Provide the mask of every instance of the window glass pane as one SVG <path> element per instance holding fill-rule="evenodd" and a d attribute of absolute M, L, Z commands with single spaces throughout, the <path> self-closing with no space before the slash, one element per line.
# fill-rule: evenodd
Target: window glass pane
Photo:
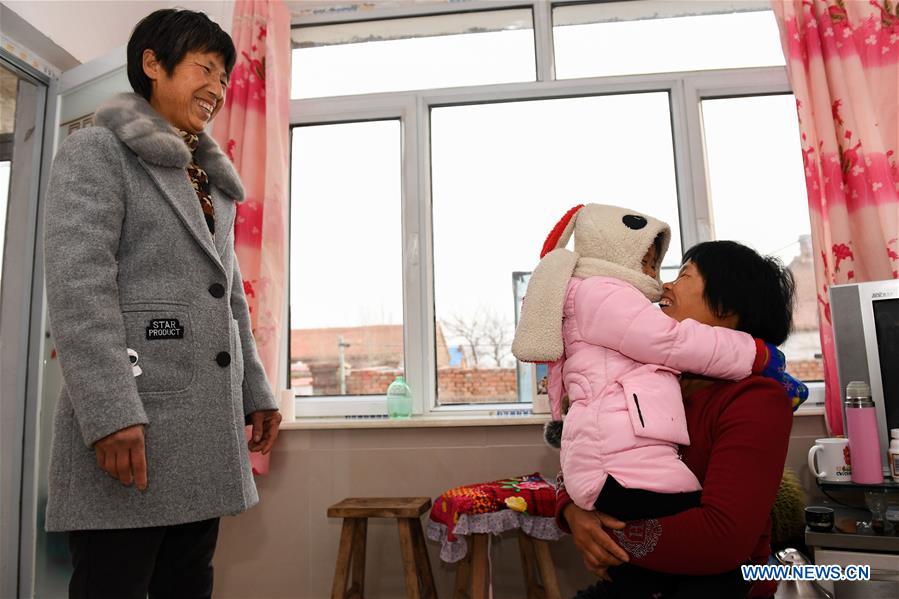
<path fill-rule="evenodd" d="M 292 30 L 292 99 L 303 98 L 528 81 L 535 81 L 536 74 L 532 15 L 530 9 L 518 9 L 302 27 Z"/>
<path fill-rule="evenodd" d="M 2 270 L 5 245 L 5 236 L 7 221 L 7 208 L 10 182 L 13 142 L 18 84 L 17 75 L 0 65 L 0 276 L 2 276 Z"/>
<path fill-rule="evenodd" d="M 525 275 L 537 265 L 542 245 L 548 233 L 569 208 L 580 203 L 605 203 L 627 206 L 665 220 L 672 226 L 673 240 L 665 261 L 673 266 L 679 263 L 681 250 L 668 94 L 664 92 L 434 108 L 431 113 L 434 279 L 438 338 L 445 336 L 450 362 L 442 365 L 438 346 L 438 400 L 440 404 L 531 401 L 531 383 L 515 383 L 532 380 L 531 370 L 518 374 L 510 349 L 515 323 L 516 297 L 520 300 L 526 281 Z"/>
<path fill-rule="evenodd" d="M 758 10 L 769 6 L 766 2 L 639 2 L 618 2 L 558 7 L 553 12 L 556 74 L 558 79 L 778 65 L 785 65 L 778 29 L 772 10 Z M 728 14 L 707 14 L 721 11 Z"/>
<path fill-rule="evenodd" d="M 2 270 L 5 245 L 5 235 L 7 220 L 7 211 L 8 195 L 10 182 L 11 162 L 6 160 L 0 160 L 0 277 L 2 277 Z"/>
<path fill-rule="evenodd" d="M 399 120 L 297 127 L 292 130 L 290 269 L 291 375 L 292 385 L 299 395 L 383 395 L 392 379 L 404 369 L 403 336 L 401 198 L 401 128 Z"/>
<path fill-rule="evenodd" d="M 817 317 L 817 303 L 807 199 L 794 97 L 789 95 L 703 100 L 702 109 L 710 189 L 716 238 L 736 240 L 751 246 L 761 253 L 778 256 L 791 270 L 796 280 L 796 302 L 794 316 L 794 331 L 782 348 L 789 362 L 787 370 L 805 380 L 823 380 L 823 371 Z"/>

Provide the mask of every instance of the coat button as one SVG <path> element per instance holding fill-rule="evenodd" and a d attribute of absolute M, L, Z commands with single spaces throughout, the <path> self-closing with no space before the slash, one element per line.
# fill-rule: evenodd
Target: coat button
<path fill-rule="evenodd" d="M 220 298 L 224 296 L 225 290 L 223 286 L 219 283 L 215 283 L 209 286 L 208 290 L 211 296 L 215 298 Z"/>
<path fill-rule="evenodd" d="M 218 353 L 216 357 L 216 361 L 219 366 L 223 368 L 228 366 L 231 361 L 231 357 L 229 353 L 225 351 Z"/>

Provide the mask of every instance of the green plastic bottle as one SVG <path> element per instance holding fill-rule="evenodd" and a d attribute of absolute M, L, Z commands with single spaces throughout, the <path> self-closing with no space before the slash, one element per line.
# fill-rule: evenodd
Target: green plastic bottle
<path fill-rule="evenodd" d="M 412 393 L 403 376 L 397 376 L 395 380 L 389 386 L 387 392 L 387 404 L 388 416 L 393 419 L 409 418 L 412 413 Z"/>

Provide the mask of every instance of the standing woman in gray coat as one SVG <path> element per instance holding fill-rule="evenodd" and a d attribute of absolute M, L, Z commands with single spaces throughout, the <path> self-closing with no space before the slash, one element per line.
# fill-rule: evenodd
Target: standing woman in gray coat
<path fill-rule="evenodd" d="M 220 516 L 239 514 L 258 502 L 247 451 L 269 452 L 276 439 L 281 418 L 256 350 L 243 285 L 233 246 L 233 218 L 244 191 L 232 165 L 204 130 L 223 104 L 236 54 L 231 38 L 204 14 L 185 10 L 159 10 L 140 21 L 128 42 L 128 76 L 135 93 L 116 96 L 97 111 L 94 127 L 74 132 L 60 147 L 52 171 L 45 227 L 46 281 L 50 320 L 65 381 L 55 415 L 46 529 L 69 532 L 74 566 L 69 597 L 211 597 L 212 563 Z M 245 440 L 244 425 L 254 427 L 250 443 Z"/>

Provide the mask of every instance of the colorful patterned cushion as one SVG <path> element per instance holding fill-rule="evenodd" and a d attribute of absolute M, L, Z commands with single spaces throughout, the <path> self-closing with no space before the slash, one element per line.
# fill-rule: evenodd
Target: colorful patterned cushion
<path fill-rule="evenodd" d="M 554 520 L 556 495 L 555 487 L 544 479 L 538 472 L 533 474 L 506 479 L 457 487 L 445 492 L 434 501 L 428 524 L 428 537 L 442 543 L 441 559 L 448 562 L 454 562 L 463 558 L 467 551 L 467 543 L 463 537 L 468 534 L 481 533 L 499 534 L 508 530 L 519 528 L 529 535 L 539 539 L 556 540 L 563 535 Z"/>

